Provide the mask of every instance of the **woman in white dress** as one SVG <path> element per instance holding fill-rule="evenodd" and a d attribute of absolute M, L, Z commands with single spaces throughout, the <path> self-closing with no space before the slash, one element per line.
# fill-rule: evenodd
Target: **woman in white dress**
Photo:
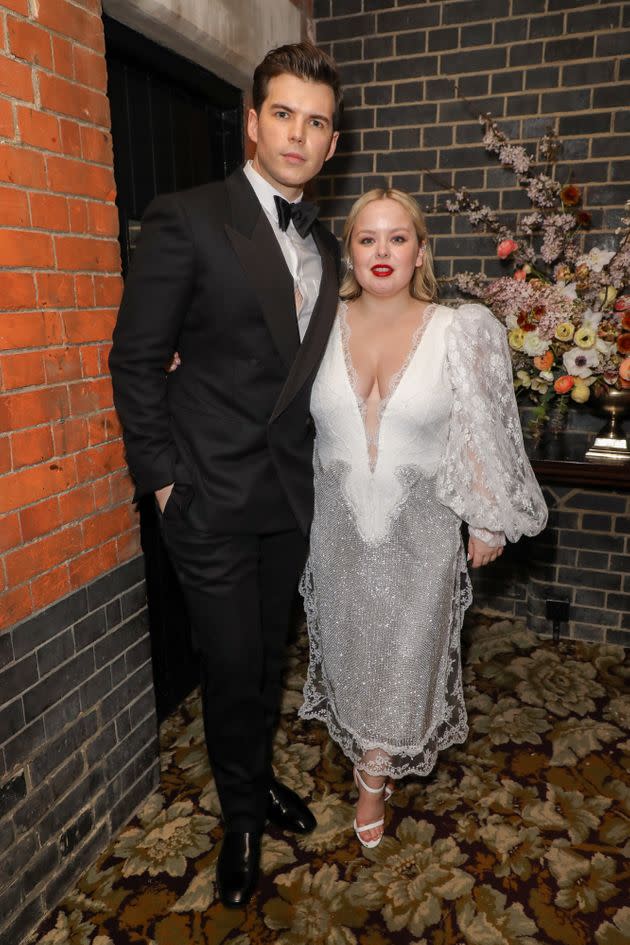
<path fill-rule="evenodd" d="M 525 454 L 504 329 L 481 304 L 465 304 L 456 309 L 434 303 L 436 288 L 424 220 L 415 200 L 397 190 L 373 190 L 361 197 L 351 209 L 344 235 L 348 272 L 341 288 L 338 315 L 313 388 L 311 410 L 315 423 L 315 505 L 310 554 L 301 584 L 308 621 L 310 661 L 300 716 L 321 720 L 352 762 L 359 796 L 354 827 L 361 844 L 374 847 L 382 838 L 384 802 L 391 792 L 391 780 L 411 773 L 426 775 L 434 766 L 438 751 L 467 738 L 467 723 L 461 683 L 460 633 L 464 612 L 471 599 L 466 558 L 474 568 L 496 560 L 505 541 L 541 532 L 548 516 L 544 500 Z M 461 537 L 462 521 L 468 524 L 467 556 Z"/>

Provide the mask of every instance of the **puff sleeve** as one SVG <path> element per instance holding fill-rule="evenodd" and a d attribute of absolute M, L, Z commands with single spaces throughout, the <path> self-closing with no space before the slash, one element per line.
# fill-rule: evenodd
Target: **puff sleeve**
<path fill-rule="evenodd" d="M 453 398 L 448 437 L 437 480 L 437 497 L 468 524 L 472 532 L 488 542 L 487 532 L 504 533 L 509 541 L 516 542 L 522 535 L 533 536 L 543 529 L 547 520 L 547 509 L 542 493 L 525 452 L 520 420 L 512 380 L 512 370 L 505 330 L 484 305 L 466 303 L 454 312 L 447 343 L 447 371 L 453 391 Z"/>

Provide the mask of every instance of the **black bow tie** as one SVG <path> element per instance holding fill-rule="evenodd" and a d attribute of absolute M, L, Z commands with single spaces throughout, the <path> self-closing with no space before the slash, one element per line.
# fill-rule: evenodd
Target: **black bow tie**
<path fill-rule="evenodd" d="M 275 202 L 278 214 L 278 222 L 281 230 L 286 231 L 291 221 L 292 220 L 297 231 L 303 239 L 309 234 L 313 224 L 319 213 L 319 207 L 312 203 L 305 201 L 301 201 L 297 203 L 292 203 L 274 194 Z"/>

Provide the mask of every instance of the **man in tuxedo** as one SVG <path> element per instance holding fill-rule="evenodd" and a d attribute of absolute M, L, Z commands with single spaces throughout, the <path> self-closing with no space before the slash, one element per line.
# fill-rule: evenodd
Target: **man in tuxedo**
<path fill-rule="evenodd" d="M 308 42 L 273 49 L 256 69 L 246 130 L 256 146 L 255 158 L 224 181 L 156 198 L 147 209 L 119 313 L 110 360 L 115 399 L 137 496 L 155 493 L 163 537 L 185 596 L 199 662 L 206 743 L 222 809 L 225 832 L 217 867 L 218 890 L 225 906 L 244 906 L 256 885 L 262 830 L 267 819 L 286 829 L 307 833 L 316 823 L 304 801 L 274 778 L 271 761 L 272 741 L 278 712 L 285 645 L 298 577 L 304 564 L 313 503 L 313 427 L 309 412 L 310 390 L 336 311 L 339 258 L 337 240 L 316 218 L 316 208 L 301 201 L 303 187 L 335 152 L 342 101 L 335 62 Z M 177 349 L 182 364 L 170 374 L 164 370 Z"/>

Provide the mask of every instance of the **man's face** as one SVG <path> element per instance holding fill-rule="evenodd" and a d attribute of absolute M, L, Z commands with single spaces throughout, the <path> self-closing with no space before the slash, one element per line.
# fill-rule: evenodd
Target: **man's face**
<path fill-rule="evenodd" d="M 318 174 L 324 162 L 334 155 L 339 132 L 333 132 L 334 93 L 328 85 L 301 79 L 291 74 L 282 74 L 269 80 L 267 95 L 258 114 L 253 108 L 249 111 L 247 128 L 249 137 L 256 145 L 256 152 L 252 162 L 258 173 L 291 201 L 298 196 L 307 182 Z"/>

